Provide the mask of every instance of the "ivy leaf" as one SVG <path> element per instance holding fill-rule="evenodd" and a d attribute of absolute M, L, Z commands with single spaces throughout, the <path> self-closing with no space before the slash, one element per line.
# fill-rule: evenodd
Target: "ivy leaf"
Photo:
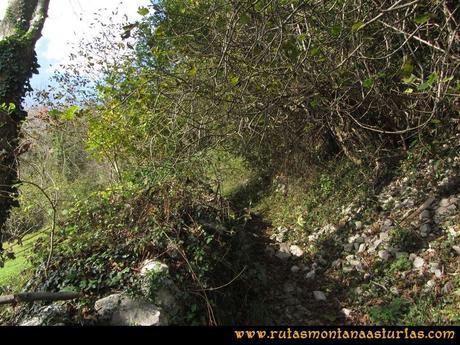
<path fill-rule="evenodd" d="M 80 108 L 77 106 L 76 105 L 69 107 L 62 115 L 62 119 L 67 121 L 71 121 L 75 119 L 75 116 L 77 112 L 78 112 Z"/>
<path fill-rule="evenodd" d="M 197 72 L 197 68 L 198 67 L 194 66 L 188 71 L 188 75 L 193 78 L 194 77 L 196 76 Z"/>
<path fill-rule="evenodd" d="M 416 78 L 416 76 L 412 74 L 408 77 L 402 78 L 403 83 L 408 84 L 410 84 L 414 82 Z"/>
<path fill-rule="evenodd" d="M 314 57 L 314 56 L 318 56 L 320 53 L 320 48 L 316 47 L 312 48 L 310 50 L 310 55 Z"/>
<path fill-rule="evenodd" d="M 341 30 L 341 26 L 337 25 L 334 25 L 331 29 L 330 33 L 332 37 L 337 38 L 340 36 Z"/>
<path fill-rule="evenodd" d="M 139 15 L 144 16 L 148 15 L 149 13 L 149 9 L 145 7 L 140 7 L 137 12 L 138 12 Z"/>
<path fill-rule="evenodd" d="M 48 114 L 52 117 L 55 118 L 59 118 L 57 117 L 61 114 L 60 113 L 58 110 L 54 109 L 50 110 L 49 110 Z"/>
<path fill-rule="evenodd" d="M 424 24 L 429 21 L 429 20 L 431 17 L 431 15 L 427 13 L 424 14 L 419 16 L 417 16 L 414 20 L 415 23 L 420 25 Z"/>
<path fill-rule="evenodd" d="M 419 85 L 418 84 L 417 90 L 420 91 L 424 91 L 430 89 L 432 86 L 438 79 L 438 75 L 435 71 L 428 76 L 427 80 Z"/>
<path fill-rule="evenodd" d="M 414 67 L 410 58 L 407 58 L 404 62 L 402 66 L 401 67 L 401 73 L 404 77 L 408 77 L 412 74 Z"/>
<path fill-rule="evenodd" d="M 362 21 L 358 21 L 360 22 L 357 22 L 353 24 L 351 30 L 352 28 L 352 32 L 356 32 L 363 28 L 365 25 Z"/>
<path fill-rule="evenodd" d="M 371 77 L 366 79 L 365 79 L 362 84 L 364 88 L 371 88 L 373 86 L 374 82 L 373 78 Z"/>
<path fill-rule="evenodd" d="M 234 86 L 236 86 L 239 82 L 240 80 L 238 76 L 233 76 L 229 78 L 230 83 Z"/>

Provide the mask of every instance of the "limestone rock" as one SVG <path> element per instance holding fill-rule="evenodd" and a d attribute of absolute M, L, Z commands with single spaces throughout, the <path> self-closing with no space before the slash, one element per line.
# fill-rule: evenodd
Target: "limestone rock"
<path fill-rule="evenodd" d="M 140 275 L 143 276 L 147 275 L 149 272 L 158 273 L 162 273 L 167 274 L 169 269 L 167 265 L 161 262 L 153 260 L 146 260 L 142 263 L 140 271 Z"/>
<path fill-rule="evenodd" d="M 66 313 L 66 309 L 62 304 L 53 303 L 53 304 L 40 308 L 36 314 L 30 318 L 22 321 L 19 325 L 22 326 L 50 326 L 60 324 L 64 321 Z"/>
<path fill-rule="evenodd" d="M 291 245 L 289 248 L 290 253 L 294 256 L 299 257 L 301 257 L 304 253 L 302 249 L 299 246 L 295 245 Z"/>
<path fill-rule="evenodd" d="M 96 301 L 95 305 L 95 309 L 100 321 L 112 326 L 158 326 L 167 324 L 167 320 L 165 320 L 160 308 L 154 305 L 144 298 L 135 299 L 125 294 L 121 293 L 122 294 L 113 294 Z"/>
<path fill-rule="evenodd" d="M 290 269 L 290 270 L 292 273 L 296 273 L 300 271 L 300 267 L 299 266 L 293 265 Z"/>
<path fill-rule="evenodd" d="M 308 272 L 305 277 L 307 278 L 305 279 L 314 279 L 316 274 L 315 270 L 311 270 L 313 271 Z"/>
<path fill-rule="evenodd" d="M 325 294 L 321 291 L 313 291 L 313 293 L 315 300 L 320 301 L 326 301 L 327 299 Z"/>
<path fill-rule="evenodd" d="M 415 257 L 413 261 L 413 266 L 414 268 L 419 269 L 423 267 L 425 263 L 424 259 L 419 257 Z"/>
<path fill-rule="evenodd" d="M 284 260 L 288 260 L 291 256 L 292 255 L 288 252 L 287 252 L 280 251 L 276 252 L 275 256 L 281 260 L 286 261 Z"/>
<path fill-rule="evenodd" d="M 455 245 L 453 246 L 452 247 L 452 248 L 458 257 L 459 255 L 460 257 L 460 246 Z"/>

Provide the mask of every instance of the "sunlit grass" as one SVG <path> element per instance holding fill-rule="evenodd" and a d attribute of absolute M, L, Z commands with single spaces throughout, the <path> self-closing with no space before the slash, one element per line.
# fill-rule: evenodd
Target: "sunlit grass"
<path fill-rule="evenodd" d="M 28 259 L 34 244 L 39 238 L 46 236 L 46 233 L 36 234 L 38 233 L 34 233 L 28 235 L 23 238 L 22 244 L 15 243 L 11 244 L 6 244 L 4 249 L 11 249 L 15 254 L 15 259 L 11 260 L 7 260 L 4 267 L 0 269 L 0 288 L 3 288 L 16 285 L 17 282 L 22 281 L 23 272 L 32 266 Z"/>

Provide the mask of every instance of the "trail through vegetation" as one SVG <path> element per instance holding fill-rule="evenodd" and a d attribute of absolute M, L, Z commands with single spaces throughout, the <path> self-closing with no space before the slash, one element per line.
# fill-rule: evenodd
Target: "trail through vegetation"
<path fill-rule="evenodd" d="M 30 110 L 13 154 L 17 182 L 3 191 L 9 204 L 17 203 L 1 230 L 5 249 L 0 254 L 0 292 L 7 294 L 21 291 L 74 292 L 83 298 L 59 303 L 36 303 L 15 308 L 1 307 L 2 323 L 34 325 L 226 325 L 245 324 L 302 325 L 337 324 L 459 324 L 460 303 L 460 121 L 459 116 L 460 8 L 456 1 L 388 1 L 160 0 L 138 9 L 139 20 L 118 25 L 102 14 L 96 19 L 100 32 L 76 45 L 67 65 L 57 70 L 48 88 L 33 93 L 38 106 Z M 15 105 L 0 98 L 0 116 L 15 114 Z M 12 269 L 17 273 L 27 247 L 32 247 L 18 279 L 9 279 Z"/>

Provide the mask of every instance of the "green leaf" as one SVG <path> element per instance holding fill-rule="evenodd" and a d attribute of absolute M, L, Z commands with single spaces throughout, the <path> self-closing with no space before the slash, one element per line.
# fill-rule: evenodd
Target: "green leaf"
<path fill-rule="evenodd" d="M 429 82 L 424 82 L 417 86 L 417 90 L 420 91 L 424 91 L 431 88 L 431 84 L 427 83 Z"/>
<path fill-rule="evenodd" d="M 416 76 L 412 74 L 408 77 L 402 78 L 403 83 L 407 84 L 411 84 L 412 83 L 416 80 Z"/>
<path fill-rule="evenodd" d="M 435 72 L 434 72 L 430 74 L 427 81 L 430 85 L 433 85 L 438 79 L 439 78 L 437 73 Z"/>
<path fill-rule="evenodd" d="M 53 110 L 49 110 L 48 114 L 52 117 L 56 118 L 60 115 L 60 111 L 59 111 L 55 109 L 51 109 Z"/>
<path fill-rule="evenodd" d="M 356 32 L 363 28 L 365 24 L 361 21 L 357 22 L 353 24 L 351 30 L 352 28 L 352 32 Z"/>
<path fill-rule="evenodd" d="M 414 68 L 412 63 L 410 59 L 407 59 L 403 64 L 401 67 L 401 73 L 406 77 L 410 76 L 412 73 Z"/>
<path fill-rule="evenodd" d="M 439 77 L 437 73 L 435 71 L 428 76 L 427 80 L 419 85 L 418 84 L 417 90 L 420 91 L 424 91 L 429 89 L 435 84 Z"/>
<path fill-rule="evenodd" d="M 321 51 L 320 52 L 320 48 L 316 47 L 312 48 L 310 50 L 310 55 L 313 56 L 317 56 L 319 55 Z"/>
<path fill-rule="evenodd" d="M 194 66 L 188 71 L 188 75 L 193 78 L 194 77 L 196 76 L 197 72 L 197 68 L 198 67 Z"/>
<path fill-rule="evenodd" d="M 419 16 L 417 16 L 414 20 L 414 22 L 419 25 L 424 24 L 429 21 L 430 17 L 431 19 L 431 14 L 427 13 L 424 14 Z"/>
<path fill-rule="evenodd" d="M 341 26 L 337 25 L 334 25 L 331 29 L 330 33 L 332 37 L 337 38 L 340 36 L 341 30 Z"/>
<path fill-rule="evenodd" d="M 319 98 L 317 97 L 313 98 L 309 103 L 309 105 L 313 108 L 311 109 L 316 109 L 318 107 L 319 103 Z"/>
<path fill-rule="evenodd" d="M 234 86 L 236 86 L 239 82 L 240 80 L 238 76 L 233 76 L 229 78 L 230 83 Z"/>
<path fill-rule="evenodd" d="M 251 18 L 247 13 L 243 13 L 242 15 L 241 13 L 240 19 L 239 17 L 241 23 L 244 25 L 248 24 L 249 22 L 250 24 Z"/>
<path fill-rule="evenodd" d="M 74 105 L 74 106 L 69 107 L 61 116 L 63 120 L 70 121 L 74 120 L 75 118 L 76 113 L 78 112 L 80 108 L 78 106 Z"/>
<path fill-rule="evenodd" d="M 148 15 L 149 13 L 149 9 L 145 7 L 140 7 L 137 12 L 138 12 L 139 15 L 144 16 Z"/>
<path fill-rule="evenodd" d="M 366 79 L 365 79 L 362 84 L 364 88 L 370 88 L 372 87 L 374 83 L 374 79 L 371 77 Z"/>
<path fill-rule="evenodd" d="M 408 88 L 403 92 L 406 94 L 412 94 L 414 90 L 412 88 Z"/>
<path fill-rule="evenodd" d="M 6 103 L 2 103 L 0 106 L 0 110 L 1 109 L 8 112 L 9 113 L 13 112 L 16 108 L 16 105 L 14 103 L 10 103 L 7 105 Z"/>

